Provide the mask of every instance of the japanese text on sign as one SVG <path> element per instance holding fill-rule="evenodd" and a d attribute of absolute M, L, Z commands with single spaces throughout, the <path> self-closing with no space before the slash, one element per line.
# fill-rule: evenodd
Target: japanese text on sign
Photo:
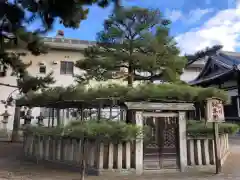
<path fill-rule="evenodd" d="M 206 116 L 208 122 L 215 122 L 224 121 L 225 117 L 224 119 L 224 111 L 222 101 L 217 99 L 208 99 L 207 103 Z"/>

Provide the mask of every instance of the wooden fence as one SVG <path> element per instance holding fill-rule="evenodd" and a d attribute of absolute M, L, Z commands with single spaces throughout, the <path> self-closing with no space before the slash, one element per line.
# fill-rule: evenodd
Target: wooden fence
<path fill-rule="evenodd" d="M 62 138 L 55 138 L 51 136 L 45 136 L 27 135 L 24 139 L 24 152 L 26 157 L 32 158 L 38 161 L 42 160 L 62 163 L 67 165 L 80 166 L 83 158 L 87 165 L 87 170 L 95 170 L 100 173 L 106 171 L 129 171 L 134 172 L 135 168 L 134 143 L 129 142 L 120 144 L 106 143 L 88 142 L 85 146 L 85 152 L 87 152 L 87 155 L 82 153 L 82 140 L 78 139 Z"/>
<path fill-rule="evenodd" d="M 26 135 L 23 142 L 24 148 L 24 152 L 26 157 L 33 159 L 37 161 L 41 161 L 41 160 L 59 163 L 66 165 L 70 165 L 76 167 L 80 167 L 83 157 L 87 165 L 86 172 L 94 172 L 94 174 L 100 174 L 104 172 L 111 172 L 138 173 L 136 166 L 136 163 L 139 167 L 137 152 L 135 148 L 138 142 L 131 143 L 131 142 L 124 143 L 118 144 L 109 143 L 89 142 L 85 146 L 85 151 L 88 154 L 83 154 L 82 149 L 82 140 L 74 138 L 56 138 L 49 136 Z M 215 164 L 214 153 L 214 144 L 212 138 L 188 138 L 186 144 L 187 142 L 187 158 L 188 166 L 194 166 L 196 167 L 201 166 L 214 165 Z M 229 135 L 225 134 L 220 136 L 219 142 L 220 144 L 220 151 L 221 163 L 223 164 L 225 160 L 229 153 L 228 136 Z"/>
<path fill-rule="evenodd" d="M 204 137 L 202 138 L 198 137 L 196 138 L 188 138 L 187 143 L 187 153 L 188 165 L 191 166 L 197 166 L 214 165 L 215 163 L 215 158 L 214 143 L 213 138 L 208 138 Z M 220 147 L 220 153 L 221 163 L 223 164 L 229 153 L 228 134 L 222 134 L 224 135 L 220 135 L 219 139 Z"/>

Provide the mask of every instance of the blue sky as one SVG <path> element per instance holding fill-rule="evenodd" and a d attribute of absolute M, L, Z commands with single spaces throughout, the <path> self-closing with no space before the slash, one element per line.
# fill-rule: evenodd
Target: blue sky
<path fill-rule="evenodd" d="M 125 6 L 139 6 L 147 8 L 159 8 L 166 17 L 172 20 L 171 30 L 171 34 L 175 37 L 177 42 L 183 53 L 191 53 L 202 48 L 216 44 L 223 44 L 225 50 L 233 51 L 238 49 L 239 42 L 238 44 L 240 29 L 240 8 L 238 0 L 164 0 L 166 1 L 158 0 L 126 0 L 123 2 Z M 108 16 L 111 13 L 112 7 L 106 9 L 102 9 L 94 6 L 90 8 L 90 12 L 88 16 L 88 19 L 82 22 L 79 29 L 74 30 L 65 28 L 62 25 L 56 24 L 53 31 L 49 32 L 48 36 L 55 36 L 57 30 L 64 30 L 66 38 L 77 38 L 83 40 L 95 40 L 96 34 L 98 32 L 102 29 L 103 22 Z"/>

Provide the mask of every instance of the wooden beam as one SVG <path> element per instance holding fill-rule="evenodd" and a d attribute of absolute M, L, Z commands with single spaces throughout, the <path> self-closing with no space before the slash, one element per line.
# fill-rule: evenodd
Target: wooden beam
<path fill-rule="evenodd" d="M 149 112 L 144 112 L 143 115 L 143 117 L 178 117 L 178 113 L 163 113 Z"/>
<path fill-rule="evenodd" d="M 125 102 L 125 103 L 128 108 L 128 109 L 137 110 L 173 110 L 180 111 L 195 110 L 194 104 L 192 103 L 161 103 L 143 102 Z"/>

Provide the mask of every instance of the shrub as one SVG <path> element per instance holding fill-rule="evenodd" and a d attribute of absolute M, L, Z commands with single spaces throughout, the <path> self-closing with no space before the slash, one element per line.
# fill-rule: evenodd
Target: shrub
<path fill-rule="evenodd" d="M 62 88 L 58 87 L 54 88 L 50 88 L 46 90 L 41 93 L 31 93 L 16 100 L 16 104 L 19 106 L 30 106 L 47 105 L 53 103 L 57 101 L 69 101 L 80 100 L 86 102 L 96 101 L 96 99 L 116 99 L 121 102 L 132 101 L 150 101 L 152 100 L 179 101 L 202 102 L 208 98 L 215 97 L 222 99 L 224 102 L 228 99 L 225 91 L 214 88 L 207 88 L 193 87 L 188 85 L 182 84 L 144 84 L 136 86 L 131 88 L 126 86 L 110 84 L 106 86 L 101 86 L 92 88 L 76 87 L 72 87 Z"/>
<path fill-rule="evenodd" d="M 211 123 L 205 123 L 204 121 L 200 121 L 190 120 L 187 124 L 187 132 L 188 136 L 194 137 L 205 136 L 213 136 L 213 124 Z M 237 124 L 227 123 L 224 122 L 219 124 L 219 134 L 225 134 L 223 133 L 233 134 L 237 133 L 239 130 L 239 126 Z"/>
<path fill-rule="evenodd" d="M 148 141 L 150 134 L 149 127 L 140 128 L 140 127 L 133 124 L 128 124 L 124 122 L 119 121 L 103 120 L 98 121 L 94 119 L 87 121 L 73 121 L 64 127 L 51 127 L 53 128 L 45 127 L 29 126 L 24 128 L 24 132 L 33 134 L 38 135 L 47 135 L 59 137 L 84 138 L 84 137 L 91 141 L 99 140 L 101 141 L 122 142 L 133 141 L 144 136 L 144 140 Z M 213 136 L 213 132 L 212 123 L 208 123 L 206 124 L 202 121 L 195 121 L 191 120 L 193 121 L 188 121 L 187 126 L 187 135 L 190 137 L 198 137 Z M 235 124 L 229 123 L 221 123 L 219 126 L 219 134 L 225 134 L 223 133 L 233 134 L 239 131 L 239 126 Z"/>
<path fill-rule="evenodd" d="M 52 128 L 44 127 L 34 127 L 30 126 L 25 129 L 26 134 L 27 133 L 32 133 L 38 135 L 48 135 L 61 137 L 65 137 L 80 138 L 84 137 L 91 141 L 98 140 L 103 141 L 122 142 L 129 141 L 133 141 L 139 138 L 142 138 L 143 132 L 142 128 L 133 124 L 128 124 L 124 122 L 119 121 L 103 120 L 98 121 L 94 119 L 93 120 L 85 121 L 73 121 L 69 123 L 69 124 L 62 128 L 56 127 Z"/>

